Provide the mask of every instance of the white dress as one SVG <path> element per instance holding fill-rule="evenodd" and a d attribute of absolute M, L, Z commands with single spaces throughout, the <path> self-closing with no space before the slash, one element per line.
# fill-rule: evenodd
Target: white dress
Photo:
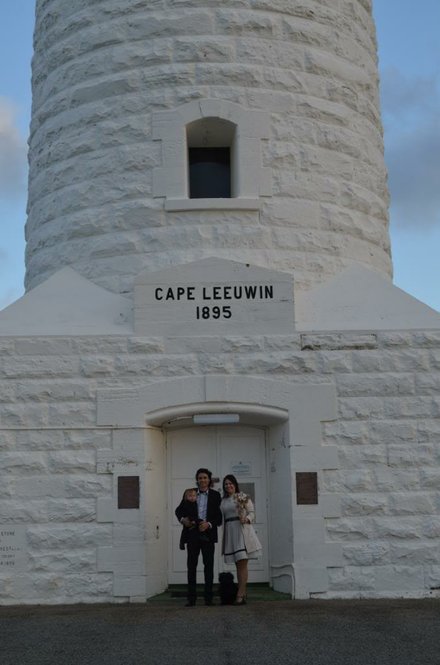
<path fill-rule="evenodd" d="M 243 559 L 248 559 L 248 556 L 245 545 L 242 526 L 238 516 L 237 505 L 233 496 L 222 499 L 221 508 L 223 515 L 223 551 L 225 563 L 232 564 Z"/>
<path fill-rule="evenodd" d="M 252 525 L 255 518 L 254 508 L 251 500 L 248 496 L 245 506 L 245 511 L 247 519 L 245 524 L 241 523 L 238 517 L 238 509 L 235 495 L 222 499 L 221 508 L 224 517 L 223 538 L 223 544 L 222 551 L 225 563 L 231 564 L 244 559 L 257 559 L 262 548 L 262 546 Z"/>

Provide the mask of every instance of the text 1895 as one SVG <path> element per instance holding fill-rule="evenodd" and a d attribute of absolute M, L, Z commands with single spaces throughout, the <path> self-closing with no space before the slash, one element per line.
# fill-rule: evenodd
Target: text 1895
<path fill-rule="evenodd" d="M 212 319 L 230 319 L 232 315 L 231 306 L 196 306 L 196 318 L 205 320 Z"/>

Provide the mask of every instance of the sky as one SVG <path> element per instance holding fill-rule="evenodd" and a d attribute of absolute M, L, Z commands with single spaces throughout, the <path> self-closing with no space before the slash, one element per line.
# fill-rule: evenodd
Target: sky
<path fill-rule="evenodd" d="M 440 42 L 438 35 L 440 26 L 440 0 L 373 0 L 378 40 L 383 122 L 385 134 L 385 157 L 388 169 L 391 198 L 390 225 L 395 284 L 423 302 L 440 311 Z M 26 218 L 26 152 L 31 103 L 30 80 L 30 67 L 35 0 L 0 0 L 0 310 L 23 294 L 24 260 L 24 225 Z"/>

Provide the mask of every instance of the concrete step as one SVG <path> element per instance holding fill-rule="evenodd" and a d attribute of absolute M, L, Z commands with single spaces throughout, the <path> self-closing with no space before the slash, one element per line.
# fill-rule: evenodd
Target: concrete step
<path fill-rule="evenodd" d="M 275 591 L 267 584 L 258 583 L 247 585 L 247 598 L 249 602 L 256 601 L 268 601 L 291 600 L 291 595 Z M 149 599 L 148 602 L 152 602 L 169 601 L 173 599 L 186 599 L 187 593 L 187 589 L 186 585 L 170 585 L 166 591 Z M 203 585 L 197 585 L 197 597 L 203 599 L 204 589 Z M 218 585 L 214 584 L 214 598 L 218 598 Z"/>

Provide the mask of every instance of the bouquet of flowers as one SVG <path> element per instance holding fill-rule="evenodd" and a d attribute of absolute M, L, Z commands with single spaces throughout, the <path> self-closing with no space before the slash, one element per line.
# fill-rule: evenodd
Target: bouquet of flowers
<path fill-rule="evenodd" d="M 238 514 L 241 522 L 245 522 L 247 515 L 247 511 L 246 506 L 249 499 L 248 495 L 243 492 L 239 492 L 236 496 L 236 501 L 238 510 Z"/>

